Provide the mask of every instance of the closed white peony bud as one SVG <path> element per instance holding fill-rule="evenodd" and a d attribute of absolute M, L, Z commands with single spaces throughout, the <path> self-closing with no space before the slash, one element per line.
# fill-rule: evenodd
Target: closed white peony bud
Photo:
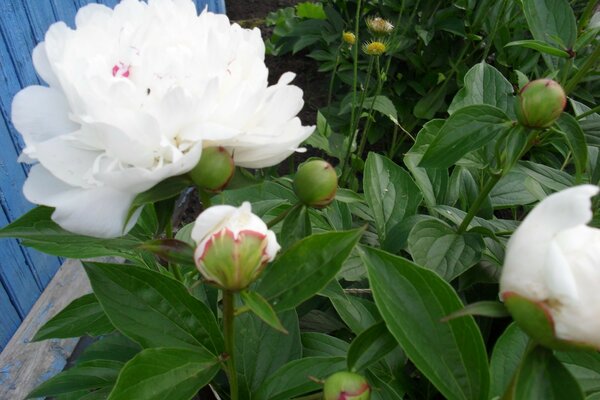
<path fill-rule="evenodd" d="M 500 296 L 519 325 L 534 339 L 544 345 L 555 348 L 563 348 L 569 345 L 594 347 L 600 350 L 600 230 L 586 225 L 592 218 L 591 199 L 600 189 L 592 185 L 581 185 L 550 195 L 536 206 L 524 220 L 508 242 L 500 284 Z"/>
<path fill-rule="evenodd" d="M 268 262 L 273 260 L 280 248 L 275 235 L 260 218 L 252 213 L 250 203 L 245 202 L 238 208 L 226 205 L 214 206 L 209 208 L 199 215 L 192 231 L 192 238 L 197 244 L 194 256 L 197 268 L 207 281 L 223 289 L 234 291 L 238 291 L 245 288 L 256 280 Z"/>

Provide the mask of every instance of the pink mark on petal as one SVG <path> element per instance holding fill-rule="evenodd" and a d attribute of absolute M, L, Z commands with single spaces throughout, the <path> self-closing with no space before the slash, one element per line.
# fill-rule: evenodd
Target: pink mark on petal
<path fill-rule="evenodd" d="M 121 77 L 128 78 L 130 74 L 130 70 L 131 66 L 129 65 L 125 65 L 124 63 L 120 62 L 114 66 L 112 70 L 112 73 L 113 77 Z"/>

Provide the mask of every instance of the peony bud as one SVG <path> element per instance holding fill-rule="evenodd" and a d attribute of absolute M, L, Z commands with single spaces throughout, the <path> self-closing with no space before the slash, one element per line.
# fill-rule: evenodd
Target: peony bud
<path fill-rule="evenodd" d="M 294 189 L 297 196 L 305 205 L 317 208 L 324 208 L 332 202 L 336 194 L 338 181 L 336 172 L 332 166 L 327 162 L 323 160 L 312 160 L 302 164 L 299 168 L 294 179 Z"/>
<path fill-rule="evenodd" d="M 324 400 L 370 400 L 370 387 L 366 379 L 360 375 L 350 372 L 337 372 L 326 379 L 324 385 Z"/>
<path fill-rule="evenodd" d="M 519 93 L 516 105 L 516 112 L 519 122 L 523 125 L 532 128 L 543 128 L 548 127 L 554 123 L 560 116 L 566 105 L 566 96 L 564 91 L 558 83 L 549 79 L 539 79 L 528 83 L 523 87 Z"/>
<path fill-rule="evenodd" d="M 211 192 L 218 192 L 225 188 L 233 176 L 235 169 L 234 160 L 224 147 L 211 147 L 203 149 L 200 160 L 194 168 L 188 173 L 196 186 Z"/>
<path fill-rule="evenodd" d="M 250 203 L 246 202 L 239 208 L 225 205 L 210 207 L 198 216 L 192 231 L 192 238 L 197 244 L 194 256 L 196 265 L 200 272 L 207 281 L 227 290 L 238 291 L 247 287 L 257 278 L 268 263 L 273 260 L 280 247 L 274 234 L 259 217 L 251 213 Z"/>
<path fill-rule="evenodd" d="M 599 188 L 592 185 L 582 185 L 553 194 L 541 201 L 529 214 L 514 233 L 508 243 L 500 283 L 500 296 L 515 320 L 534 340 L 548 347 L 560 350 L 571 347 L 592 347 L 600 349 L 600 267 L 600 230 L 586 225 L 592 218 L 591 197 L 598 193 Z"/>

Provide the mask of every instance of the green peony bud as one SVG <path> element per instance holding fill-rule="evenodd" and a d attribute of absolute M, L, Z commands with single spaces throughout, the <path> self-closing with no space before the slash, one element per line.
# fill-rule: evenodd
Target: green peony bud
<path fill-rule="evenodd" d="M 200 160 L 196 166 L 188 173 L 196 186 L 211 192 L 218 192 L 225 188 L 233 176 L 235 169 L 233 158 L 223 147 L 210 147 L 203 150 Z"/>
<path fill-rule="evenodd" d="M 305 205 L 317 208 L 324 208 L 332 202 L 336 194 L 338 181 L 336 172 L 332 166 L 327 162 L 323 160 L 312 160 L 302 164 L 299 168 L 294 179 L 294 189 L 297 196 Z"/>
<path fill-rule="evenodd" d="M 324 385 L 324 400 L 370 400 L 370 387 L 366 379 L 360 375 L 350 372 L 337 372 L 326 379 Z"/>
<path fill-rule="evenodd" d="M 564 91 L 558 83 L 549 79 L 539 79 L 528 83 L 523 87 L 519 93 L 516 105 L 516 112 L 519 122 L 523 125 L 532 128 L 543 128 L 548 127 L 554 123 L 560 116 L 566 105 L 566 96 Z"/>

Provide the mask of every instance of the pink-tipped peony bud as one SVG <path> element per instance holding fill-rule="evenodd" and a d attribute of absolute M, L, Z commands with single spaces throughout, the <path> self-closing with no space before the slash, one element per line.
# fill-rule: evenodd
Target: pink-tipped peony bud
<path fill-rule="evenodd" d="M 276 240 L 275 235 L 258 216 L 252 214 L 250 204 L 246 202 L 239 208 L 225 205 L 210 207 L 198 216 L 192 231 L 192 238 L 198 243 L 194 256 L 197 268 L 207 281 L 225 290 L 238 291 L 247 287 L 257 278 L 268 263 L 273 260 L 280 247 Z"/>
<path fill-rule="evenodd" d="M 336 194 L 338 181 L 336 171 L 330 164 L 323 160 L 312 160 L 302 164 L 299 168 L 294 179 L 294 189 L 296 194 L 303 204 L 317 208 L 323 208 L 330 204 L 334 199 Z"/>
<path fill-rule="evenodd" d="M 355 373 L 341 371 L 343 372 L 337 372 L 326 379 L 324 385 L 324 400 L 369 400 L 371 391 L 367 380 L 362 376 Z"/>
<path fill-rule="evenodd" d="M 532 128 L 543 128 L 548 127 L 554 123 L 560 116 L 566 105 L 566 96 L 562 87 L 555 81 L 548 79 L 539 79 L 528 83 L 523 87 L 519 93 L 516 105 L 516 112 L 519 122 L 523 125 Z"/>
<path fill-rule="evenodd" d="M 225 188 L 233 176 L 235 167 L 233 159 L 226 149 L 222 147 L 211 147 L 203 149 L 200 160 L 196 166 L 188 173 L 196 186 L 211 192 L 219 192 Z"/>

